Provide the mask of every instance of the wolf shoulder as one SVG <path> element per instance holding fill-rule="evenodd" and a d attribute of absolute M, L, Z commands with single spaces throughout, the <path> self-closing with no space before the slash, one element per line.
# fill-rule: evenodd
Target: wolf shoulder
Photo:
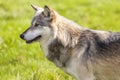
<path fill-rule="evenodd" d="M 116 32 L 108 31 L 96 30 L 90 30 L 99 37 L 99 39 L 100 39 L 104 41 L 120 41 L 120 32 Z"/>
<path fill-rule="evenodd" d="M 120 32 L 116 32 L 106 31 L 95 30 L 91 30 L 91 31 L 93 35 L 92 38 L 93 36 L 93 40 L 91 40 L 93 45 L 94 43 L 95 45 L 95 47 L 97 55 L 100 55 L 105 57 L 106 56 L 110 58 L 114 56 L 115 58 L 115 56 L 119 56 L 120 58 Z"/>

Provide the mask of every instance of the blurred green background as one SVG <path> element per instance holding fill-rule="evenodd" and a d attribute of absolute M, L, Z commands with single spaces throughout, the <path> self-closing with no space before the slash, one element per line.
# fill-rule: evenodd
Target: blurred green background
<path fill-rule="evenodd" d="M 0 80 L 75 80 L 70 76 L 66 74 L 52 63 L 47 60 L 42 52 L 40 48 L 39 43 L 36 43 L 29 45 L 19 38 L 19 36 L 25 29 L 29 27 L 32 18 L 34 14 L 34 10 L 32 9 L 30 5 L 33 4 L 44 7 L 45 4 L 56 10 L 59 13 L 65 17 L 66 17 L 76 22 L 82 26 L 84 26 L 88 28 L 102 30 L 116 31 L 120 31 L 120 0 L 0 0 Z"/>

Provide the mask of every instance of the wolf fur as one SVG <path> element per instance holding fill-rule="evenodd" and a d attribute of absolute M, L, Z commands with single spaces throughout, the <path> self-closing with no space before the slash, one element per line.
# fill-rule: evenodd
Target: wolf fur
<path fill-rule="evenodd" d="M 67 73 L 75 77 L 76 80 L 120 80 L 120 32 L 114 32 L 95 30 L 88 29 L 80 26 L 74 22 L 68 19 L 67 19 L 60 15 L 54 10 L 45 5 L 44 9 L 40 8 L 34 5 L 32 5 L 33 9 L 36 11 L 35 15 L 32 20 L 30 28 L 29 28 L 19 36 L 27 42 L 27 43 L 31 43 L 36 41 L 40 42 L 41 48 L 44 50 L 45 56 L 57 66 Z"/>

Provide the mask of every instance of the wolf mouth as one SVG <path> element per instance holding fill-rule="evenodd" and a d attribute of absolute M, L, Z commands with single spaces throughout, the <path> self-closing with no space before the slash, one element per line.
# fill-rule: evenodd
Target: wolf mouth
<path fill-rule="evenodd" d="M 36 41 L 40 39 L 41 37 L 41 35 L 38 36 L 31 40 L 26 41 L 26 43 L 33 43 L 31 42 Z"/>

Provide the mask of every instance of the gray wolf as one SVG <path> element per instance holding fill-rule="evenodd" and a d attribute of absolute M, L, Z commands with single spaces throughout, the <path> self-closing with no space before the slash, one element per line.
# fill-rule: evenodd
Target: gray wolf
<path fill-rule="evenodd" d="M 32 20 L 30 27 L 24 32 L 20 35 L 21 38 L 26 41 L 26 43 L 40 42 L 41 48 L 42 48 L 44 52 L 46 57 L 51 61 L 58 67 L 60 68 L 67 73 L 75 77 L 76 80 L 120 80 L 120 32 L 114 32 L 106 31 L 94 30 L 86 28 L 80 26 L 74 22 L 60 15 L 54 10 L 47 6 L 44 6 L 44 8 L 41 8 L 34 5 L 32 5 L 32 6 L 35 11 L 35 15 Z"/>

